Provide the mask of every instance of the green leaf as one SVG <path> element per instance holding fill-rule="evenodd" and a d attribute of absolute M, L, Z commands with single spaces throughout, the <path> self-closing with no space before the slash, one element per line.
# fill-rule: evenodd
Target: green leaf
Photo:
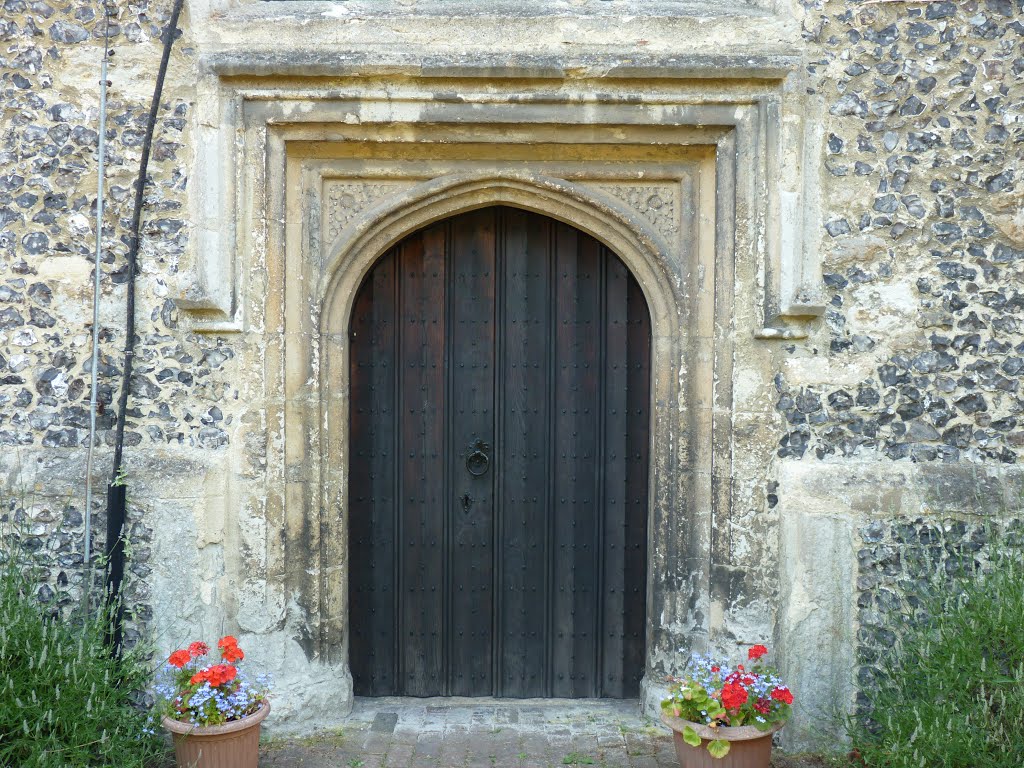
<path fill-rule="evenodd" d="M 683 731 L 683 738 L 684 742 L 693 747 L 699 747 L 701 743 L 701 739 L 692 726 L 686 726 Z"/>
<path fill-rule="evenodd" d="M 716 759 L 720 759 L 727 755 L 730 749 L 730 744 L 727 740 L 717 739 L 716 740 L 710 741 L 707 748 L 710 755 Z"/>

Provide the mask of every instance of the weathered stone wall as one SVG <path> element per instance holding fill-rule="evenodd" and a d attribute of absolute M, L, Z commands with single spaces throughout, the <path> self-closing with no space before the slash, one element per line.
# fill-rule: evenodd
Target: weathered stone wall
<path fill-rule="evenodd" d="M 85 494 L 85 447 L 88 442 L 91 359 L 92 281 L 95 245 L 100 60 L 105 32 L 109 32 L 111 51 L 108 76 L 105 213 L 103 239 L 96 466 L 94 476 L 93 554 L 101 552 L 105 536 L 105 491 L 110 475 L 115 403 L 123 362 L 127 241 L 143 137 L 169 3 L 106 4 L 111 14 L 108 29 L 100 2 L 51 3 L 8 0 L 0 17 L 0 342 L 0 434 L 4 495 L 27 548 L 52 553 L 53 567 L 42 572 L 39 598 L 69 605 L 81 597 Z M 147 496 L 143 485 L 159 480 L 199 484 L 201 477 L 175 474 L 161 457 L 186 452 L 200 464 L 224 450 L 234 418 L 230 404 L 237 396 L 232 348 L 222 339 L 181 333 L 171 291 L 188 239 L 186 204 L 191 96 L 188 20 L 172 61 L 153 144 L 142 231 L 135 364 L 126 432 L 130 551 L 126 596 L 143 625 L 151 614 L 149 587 L 152 532 L 144 519 L 168 492 Z"/>
<path fill-rule="evenodd" d="M 949 593 L 949 578 L 969 578 L 990 566 L 989 558 L 995 549 L 1020 548 L 1023 544 L 1020 520 L 1006 524 L 999 520 L 916 518 L 901 517 L 893 520 L 875 520 L 861 527 L 858 532 L 864 546 L 858 551 L 857 610 L 859 627 L 857 635 L 857 703 L 859 712 L 870 711 L 870 691 L 878 674 L 879 664 L 891 655 L 907 618 L 919 615 L 927 601 Z"/>
<path fill-rule="evenodd" d="M 1021 516 L 1020 473 L 1016 466 L 1024 440 L 1022 405 L 1024 207 L 1019 185 L 1024 147 L 1024 5 L 1017 0 L 968 0 L 964 2 L 801 3 L 808 87 L 825 102 L 821 161 L 820 253 L 828 305 L 824 321 L 807 341 L 792 345 L 776 374 L 777 410 L 783 418 L 772 489 L 782 511 L 780 627 L 788 648 L 786 664 L 803 688 L 817 687 L 806 703 L 816 711 L 840 714 L 853 696 L 863 705 L 871 664 L 894 630 L 883 609 L 912 596 L 927 572 L 926 557 L 985 557 L 986 542 L 979 535 L 991 521 Z M 813 744 L 813 733 L 794 731 L 792 746 Z M 858 660 L 835 676 L 845 657 Z"/>
<path fill-rule="evenodd" d="M 387 24 L 368 24 L 354 3 L 287 5 L 311 11 L 316 42 L 317 56 L 385 48 L 398 56 L 464 57 L 490 47 L 509 53 L 679 53 L 731 43 L 737 56 L 785 38 L 794 24 L 801 26 L 803 69 L 790 75 L 790 87 L 823 124 L 808 203 L 829 307 L 804 340 L 737 339 L 737 353 L 761 380 L 737 382 L 735 399 L 765 403 L 734 419 L 740 442 L 730 478 L 717 478 L 718 492 L 735 494 L 736 516 L 721 522 L 713 543 L 713 643 L 724 648 L 774 635 L 808 711 L 853 703 L 858 674 L 880 642 L 873 607 L 914 588 L 907 557 L 937 525 L 952 552 L 976 542 L 977 516 L 1011 516 L 1020 508 L 1015 464 L 1024 444 L 1024 313 L 1024 201 L 1019 188 L 1024 141 L 1024 4 L 1019 0 L 944 2 L 823 2 L 581 2 L 550 2 L 542 20 L 532 24 L 519 4 L 493 7 L 508 23 L 444 15 L 435 3 L 419 19 L 401 2 Z M 209 202 L 191 183 L 209 114 L 197 118 L 199 54 L 210 41 L 227 49 L 247 22 L 265 45 L 284 28 L 267 19 L 284 4 L 242 3 L 229 31 L 219 34 L 220 3 L 188 3 L 166 85 L 151 165 L 140 260 L 137 358 L 125 441 L 133 549 L 131 599 L 142 621 L 176 633 L 211 636 L 224 629 L 262 636 L 255 658 L 276 673 L 284 694 L 310 685 L 309 631 L 275 584 L 285 566 L 268 560 L 267 541 L 279 536 L 285 499 L 279 474 L 282 426 L 267 418 L 282 372 L 264 368 L 264 346 L 280 342 L 280 329 L 262 327 L 263 305 L 248 306 L 243 333 L 196 333 L 179 304 L 206 259 L 189 212 Z M 5 0 L 0 17 L 0 339 L 0 463 L 9 492 L 29 500 L 9 507 L 26 526 L 31 548 L 49 553 L 40 600 L 73 601 L 81 591 L 99 70 L 103 28 L 101 3 Z M 102 547 L 102 505 L 123 347 L 126 239 L 142 135 L 170 3 L 143 0 L 114 10 L 107 133 L 107 212 L 104 229 L 99 438 L 93 548 Z M 242 267 L 251 286 L 266 282 L 266 264 L 256 256 Z M 735 12 L 735 37 L 709 17 Z M 670 13 L 703 15 L 701 23 L 666 22 Z M 452 50 L 431 50 L 439 24 Z M 344 708 L 326 687 L 324 707 Z"/>
<path fill-rule="evenodd" d="M 793 361 L 777 380 L 779 409 L 788 426 L 778 451 L 780 457 L 856 457 L 875 452 L 893 460 L 1015 462 L 1024 443 L 1020 386 L 1024 368 L 1024 275 L 1024 198 L 1019 187 L 1024 146 L 1024 6 L 1017 0 L 849 5 L 845 2 L 809 3 L 804 23 L 811 86 L 829 103 L 822 160 L 824 282 L 830 298 L 823 331 L 796 356 L 821 360 Z"/>

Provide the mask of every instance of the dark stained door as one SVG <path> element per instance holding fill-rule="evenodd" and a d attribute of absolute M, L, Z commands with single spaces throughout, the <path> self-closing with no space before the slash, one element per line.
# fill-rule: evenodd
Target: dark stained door
<path fill-rule="evenodd" d="M 640 287 L 617 256 L 592 237 L 546 217 L 517 209 L 493 206 L 439 222 L 406 238 L 378 261 L 358 292 L 351 325 L 350 542 L 350 661 L 357 695 L 557 697 L 632 697 L 638 695 L 644 653 L 650 317 Z"/>

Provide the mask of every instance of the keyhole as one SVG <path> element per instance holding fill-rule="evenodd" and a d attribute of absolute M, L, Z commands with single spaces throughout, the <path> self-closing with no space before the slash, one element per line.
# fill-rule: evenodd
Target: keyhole
<path fill-rule="evenodd" d="M 465 493 L 461 498 L 462 509 L 464 513 L 468 513 L 472 504 L 473 500 L 469 494 Z"/>

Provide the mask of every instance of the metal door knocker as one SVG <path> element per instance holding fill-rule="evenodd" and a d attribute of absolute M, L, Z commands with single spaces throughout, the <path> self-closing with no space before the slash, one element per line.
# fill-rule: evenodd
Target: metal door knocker
<path fill-rule="evenodd" d="M 478 439 L 470 445 L 470 452 L 466 459 L 466 466 L 467 470 L 471 475 L 479 477 L 485 474 L 489 467 L 489 458 L 488 453 L 490 446 L 481 439 Z"/>

